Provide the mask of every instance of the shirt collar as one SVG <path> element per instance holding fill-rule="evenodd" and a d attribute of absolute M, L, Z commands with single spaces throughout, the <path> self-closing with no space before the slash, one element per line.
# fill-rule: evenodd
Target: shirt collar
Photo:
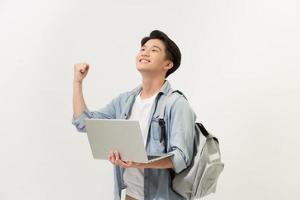
<path fill-rule="evenodd" d="M 161 93 L 167 95 L 165 94 L 169 94 L 168 93 L 171 88 L 171 86 L 169 82 L 167 81 L 169 80 L 165 80 L 164 83 L 160 89 L 158 93 L 158 95 Z M 134 96 L 137 96 L 140 92 L 142 88 L 142 84 L 140 84 L 140 85 L 136 87 L 133 91 Z"/>

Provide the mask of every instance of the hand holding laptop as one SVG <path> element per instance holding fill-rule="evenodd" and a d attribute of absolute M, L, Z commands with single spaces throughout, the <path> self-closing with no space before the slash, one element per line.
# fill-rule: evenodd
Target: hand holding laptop
<path fill-rule="evenodd" d="M 112 164 L 117 165 L 123 168 L 145 168 L 146 165 L 143 163 L 138 163 L 131 161 L 124 161 L 121 159 L 120 154 L 118 151 L 111 151 L 109 154 L 109 160 Z"/>
<path fill-rule="evenodd" d="M 170 157 L 165 157 L 162 159 L 157 160 L 153 162 L 145 163 L 138 163 L 131 161 L 125 161 L 121 160 L 121 158 L 119 152 L 115 151 L 111 151 L 109 157 L 110 162 L 115 165 L 119 166 L 123 168 L 138 168 L 142 169 L 147 168 L 164 169 L 169 168 L 173 168 L 173 163 Z"/>
<path fill-rule="evenodd" d="M 143 166 L 142 163 L 144 164 L 149 163 L 172 156 L 172 154 L 168 153 L 153 155 L 147 155 L 144 144 L 141 129 L 138 121 L 121 119 L 86 119 L 85 122 L 87 133 L 88 138 L 94 159 L 102 159 L 109 160 L 113 163 L 118 163 L 124 167 L 129 166 Z M 112 150 L 114 153 L 111 153 Z M 117 153 L 115 151 L 119 152 Z"/>

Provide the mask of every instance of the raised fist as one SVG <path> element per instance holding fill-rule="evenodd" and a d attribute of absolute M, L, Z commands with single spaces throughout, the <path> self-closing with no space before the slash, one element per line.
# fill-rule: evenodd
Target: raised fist
<path fill-rule="evenodd" d="M 89 68 L 89 64 L 85 63 L 78 63 L 74 65 L 74 81 L 77 82 L 82 82 L 82 81 L 86 76 L 88 72 Z"/>

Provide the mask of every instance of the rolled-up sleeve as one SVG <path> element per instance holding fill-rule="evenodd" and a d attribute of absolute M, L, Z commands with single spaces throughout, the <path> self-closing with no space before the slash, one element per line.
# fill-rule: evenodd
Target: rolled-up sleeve
<path fill-rule="evenodd" d="M 171 158 L 173 164 L 173 169 L 177 174 L 183 170 L 191 163 L 193 154 L 193 150 L 195 130 L 195 126 L 196 116 L 194 112 L 190 106 L 188 101 L 182 96 L 178 98 L 170 108 L 170 113 L 169 120 L 170 118 L 169 129 L 170 129 L 169 133 L 169 139 L 170 151 L 168 151 L 174 155 Z"/>
<path fill-rule="evenodd" d="M 74 117 L 74 114 L 72 118 L 72 123 L 76 128 L 78 132 L 86 132 L 84 121 L 85 119 L 89 119 L 92 118 L 92 115 L 88 108 L 86 108 L 78 117 Z"/>
<path fill-rule="evenodd" d="M 74 114 L 72 118 L 72 123 L 76 128 L 78 132 L 86 132 L 85 125 L 85 119 L 97 118 L 100 119 L 115 119 L 116 117 L 116 113 L 118 109 L 118 103 L 121 95 L 117 96 L 119 97 L 116 97 L 112 100 L 104 107 L 98 110 L 94 111 L 90 111 L 89 108 L 86 108 L 79 116 L 75 117 L 74 118 Z"/>

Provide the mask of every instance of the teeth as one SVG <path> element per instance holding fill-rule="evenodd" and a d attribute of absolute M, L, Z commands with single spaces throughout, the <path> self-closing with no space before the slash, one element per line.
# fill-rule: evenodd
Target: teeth
<path fill-rule="evenodd" d="M 140 62 L 145 63 L 149 63 L 150 61 L 143 59 L 141 59 Z"/>

